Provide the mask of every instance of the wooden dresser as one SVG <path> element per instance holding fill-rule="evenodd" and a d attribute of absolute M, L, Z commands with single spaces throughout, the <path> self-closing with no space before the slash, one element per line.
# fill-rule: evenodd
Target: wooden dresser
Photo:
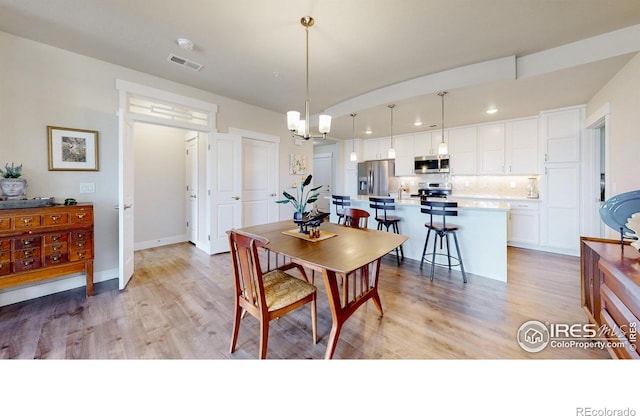
<path fill-rule="evenodd" d="M 94 256 L 93 223 L 93 206 L 89 203 L 70 206 L 60 205 L 36 208 L 25 208 L 0 210 L 0 289 L 44 280 L 79 272 L 86 273 L 86 296 L 93 296 L 93 260 Z"/>
<path fill-rule="evenodd" d="M 608 340 L 612 342 L 612 346 L 608 349 L 613 358 L 640 358 L 637 335 L 637 331 L 640 324 L 640 253 L 628 243 L 621 247 L 620 241 L 603 239 L 585 238 L 584 236 L 581 240 L 581 278 L 582 306 L 591 322 L 601 329 Z"/>

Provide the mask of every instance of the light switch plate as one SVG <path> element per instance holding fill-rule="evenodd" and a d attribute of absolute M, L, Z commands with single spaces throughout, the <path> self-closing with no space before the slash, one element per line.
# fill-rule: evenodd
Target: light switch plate
<path fill-rule="evenodd" d="M 95 191 L 95 184 L 93 183 L 80 183 L 80 193 L 94 193 Z"/>

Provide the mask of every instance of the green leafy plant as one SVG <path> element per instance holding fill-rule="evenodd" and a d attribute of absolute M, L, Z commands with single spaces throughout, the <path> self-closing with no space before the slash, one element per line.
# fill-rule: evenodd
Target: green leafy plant
<path fill-rule="evenodd" d="M 13 162 L 10 168 L 7 162 L 5 165 L 5 170 L 4 172 L 1 168 L 0 171 L 0 175 L 5 178 L 17 178 L 21 177 L 22 173 L 21 174 L 22 168 L 22 164 L 16 166 L 15 167 Z"/>
<path fill-rule="evenodd" d="M 295 212 L 303 214 L 305 213 L 307 204 L 317 201 L 320 193 L 313 193 L 322 187 L 322 185 L 310 189 L 305 192 L 305 187 L 311 183 L 312 175 L 310 175 L 305 178 L 302 178 L 299 186 L 296 186 L 296 197 L 283 190 L 283 195 L 286 199 L 276 201 L 276 203 L 282 204 L 289 203 L 293 205 Z"/>

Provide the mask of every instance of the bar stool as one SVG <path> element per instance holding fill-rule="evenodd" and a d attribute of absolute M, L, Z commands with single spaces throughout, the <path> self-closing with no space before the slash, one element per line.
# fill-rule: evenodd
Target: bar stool
<path fill-rule="evenodd" d="M 344 217 L 343 208 L 351 206 L 350 196 L 332 195 L 332 202 L 336 207 L 336 211 L 338 218 L 338 225 Z"/>
<path fill-rule="evenodd" d="M 377 229 L 382 231 L 383 225 L 388 233 L 390 226 L 393 232 L 400 235 L 398 225 L 402 218 L 388 215 L 387 211 L 395 211 L 395 202 L 394 198 L 388 197 L 370 197 L 369 199 L 371 208 L 375 209 L 375 220 L 378 222 Z M 404 259 L 404 257 L 402 245 L 401 245 L 395 249 L 397 262 L 400 266 L 400 258 Z M 382 215 L 378 215 L 378 210 L 382 210 Z"/>
<path fill-rule="evenodd" d="M 457 206 L 457 202 L 438 202 L 421 200 L 421 212 L 429 215 L 429 222 L 424 224 L 428 230 L 424 246 L 420 264 L 421 270 L 425 261 L 431 264 L 431 271 L 430 278 L 433 280 L 435 265 L 446 265 L 442 263 L 436 263 L 436 255 L 447 257 L 447 264 L 450 271 L 453 263 L 451 261 L 453 258 L 457 263 L 452 266 L 460 266 L 461 271 L 463 278 L 463 282 L 467 284 L 467 280 L 459 247 L 456 231 L 458 230 L 458 226 L 446 223 L 446 216 L 458 216 Z M 457 257 L 451 255 L 449 244 L 449 234 L 453 234 L 456 249 Z M 434 232 L 433 251 L 429 253 L 426 252 L 429 241 L 430 235 L 432 231 Z M 446 241 L 446 253 L 436 253 L 437 247 L 438 237 L 440 237 L 440 249 L 443 249 L 443 237 Z M 441 223 L 434 222 L 434 217 L 441 217 Z M 427 256 L 431 257 L 430 261 Z"/>

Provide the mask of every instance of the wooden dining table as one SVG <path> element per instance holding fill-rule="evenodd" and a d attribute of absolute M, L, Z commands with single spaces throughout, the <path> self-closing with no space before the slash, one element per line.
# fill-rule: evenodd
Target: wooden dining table
<path fill-rule="evenodd" d="M 241 231 L 265 238 L 269 241 L 264 247 L 268 252 L 283 256 L 293 262 L 322 274 L 332 316 L 332 325 L 325 354 L 325 360 L 333 357 L 341 330 L 346 320 L 361 306 L 371 298 L 382 316 L 384 314 L 378 292 L 378 281 L 381 258 L 409 239 L 404 235 L 370 229 L 356 229 L 332 223 L 322 223 L 320 227 L 321 233 L 320 238 L 309 239 L 308 235 L 295 235 L 296 226 L 291 220 L 241 228 Z M 349 288 L 349 281 L 353 282 Z"/>

